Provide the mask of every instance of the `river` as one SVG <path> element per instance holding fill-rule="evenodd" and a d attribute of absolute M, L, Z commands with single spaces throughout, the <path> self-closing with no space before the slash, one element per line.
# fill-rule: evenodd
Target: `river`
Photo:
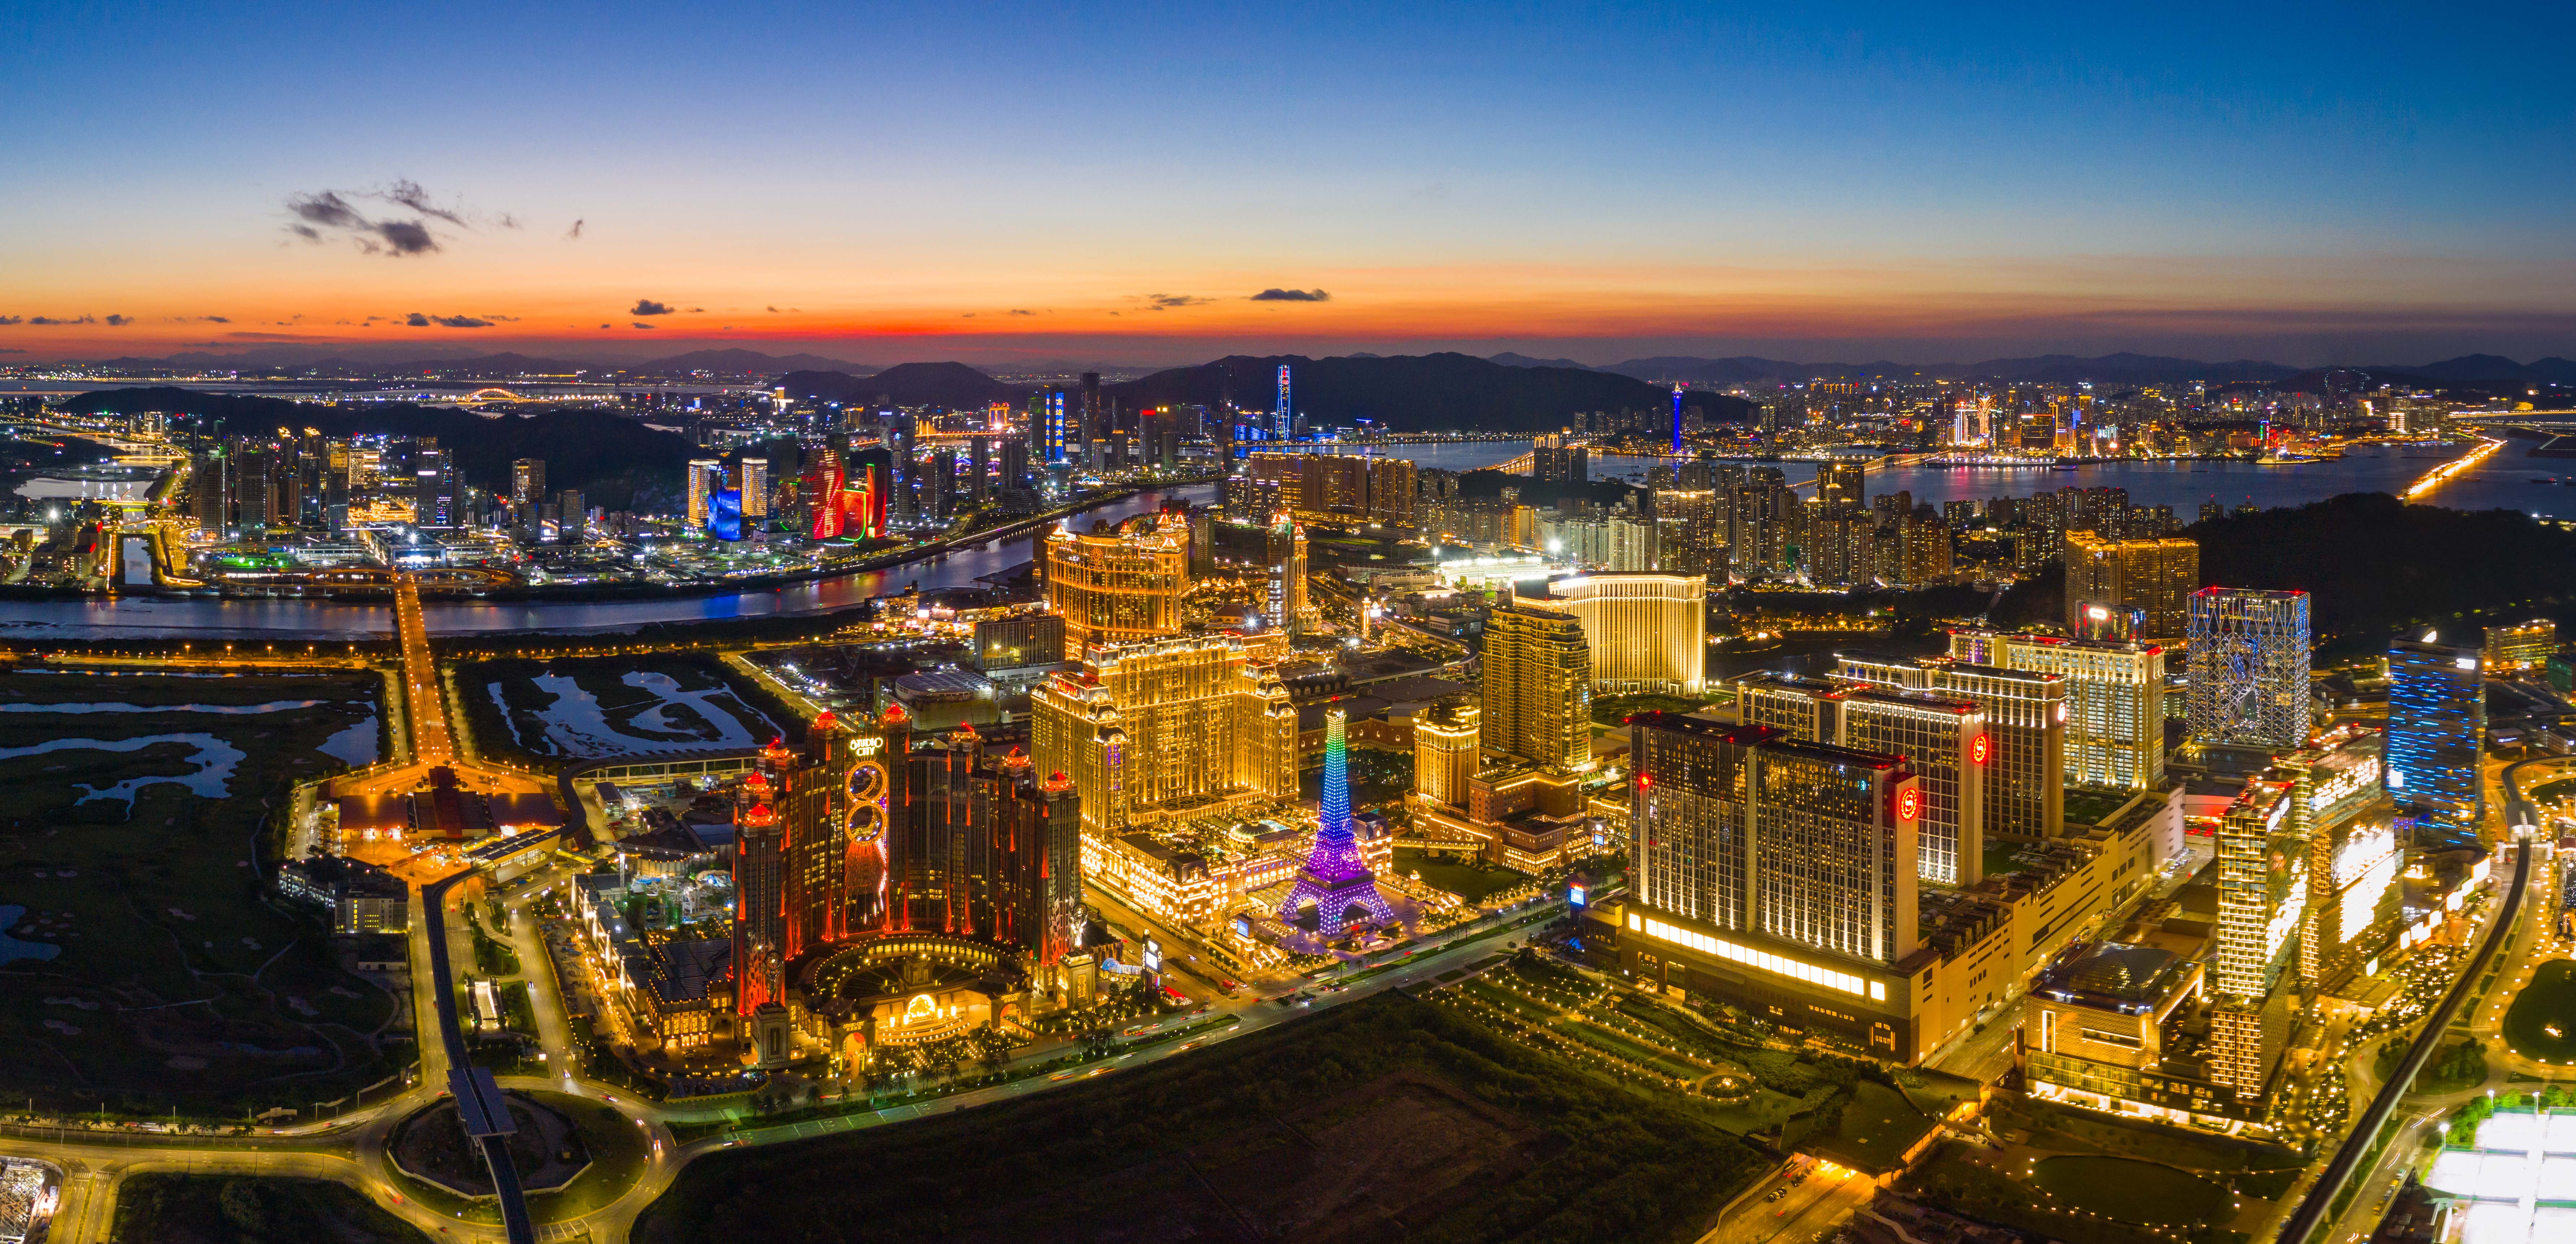
<path fill-rule="evenodd" d="M 2369 445 L 2321 462 L 2268 466 L 2232 461 L 2124 462 L 2063 469 L 1910 467 L 1869 473 L 1866 490 L 1873 496 L 1905 489 L 1919 502 L 2030 494 L 2065 487 L 2124 486 L 2133 505 L 2171 505 L 2188 523 L 2204 499 L 2269 507 L 2301 504 L 2352 491 L 2396 492 L 2466 447 Z M 622 631 L 653 624 L 831 612 L 916 585 L 923 590 L 977 586 L 980 579 L 1030 560 L 1041 529 L 892 568 L 748 593 L 595 602 L 431 603 L 425 612 L 434 633 Z M 74 600 L 0 600 L 0 635 L 35 637 L 355 639 L 384 636 L 390 629 L 388 606 L 308 600 L 229 600 L 209 598 L 99 597 Z M 2512 508 L 2546 517 L 2576 518 L 2576 487 L 2531 482 L 2535 477 L 2576 479 L 2576 462 L 2523 458 L 2519 441 L 2427 499 L 2453 509 Z M 1463 471 L 1504 461 L 1526 451 L 1522 442 L 1389 447 L 1423 465 Z M 1144 492 L 1097 508 L 1085 517 L 1117 519 L 1152 511 L 1168 500 L 1211 501 L 1214 485 L 1195 485 Z M 1813 479 L 1813 463 L 1780 463 L 1793 482 Z M 1638 459 L 1597 459 L 1596 476 L 1607 476 Z"/>
<path fill-rule="evenodd" d="M 755 592 L 600 602 L 429 602 L 423 610 L 433 633 L 624 631 L 655 623 L 707 621 L 831 612 L 916 585 L 923 590 L 980 586 L 979 577 L 1003 572 L 1032 559 L 1035 543 L 1049 530 L 1043 527 L 1009 537 L 961 547 L 924 561 Z M 356 639 L 381 638 L 391 633 L 391 605 L 290 599 L 163 598 L 138 596 L 51 600 L 0 600 L 0 637 Z M 1144 491 L 1090 510 L 1082 518 L 1116 520 L 1157 510 L 1166 500 L 1213 501 L 1215 485 L 1193 485 Z"/>

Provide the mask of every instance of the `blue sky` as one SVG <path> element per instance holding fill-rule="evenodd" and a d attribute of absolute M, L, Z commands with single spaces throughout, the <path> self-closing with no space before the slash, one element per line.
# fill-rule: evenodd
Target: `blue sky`
<path fill-rule="evenodd" d="M 223 341 L 249 323 L 303 337 L 414 311 L 492 319 L 491 341 L 800 340 L 892 357 L 931 344 L 1199 357 L 1211 346 L 1528 348 L 1598 360 L 1669 350 L 1928 359 L 2061 348 L 2259 354 L 2299 361 L 2576 352 L 2576 230 L 2569 225 L 2576 108 L 2553 82 L 2570 23 L 2563 6 L 2436 17 L 2419 8 L 1978 10 L 1871 5 L 1772 11 L 1570 5 L 1236 8 L 943 5 L 930 14 L 875 7 L 14 5 L 0 11 L 0 133 L 10 134 L 0 317 L 129 317 L 129 327 L 0 328 L 0 343 L 44 353 Z M 390 258 L 286 235 L 290 196 L 377 191 L 407 179 L 460 218 L 436 253 Z M 644 295 L 708 310 L 639 329 L 609 314 Z M 1251 306 L 1242 296 L 1267 286 L 1338 287 L 1327 304 Z M 1206 300 L 1140 314 L 1155 293 Z"/>

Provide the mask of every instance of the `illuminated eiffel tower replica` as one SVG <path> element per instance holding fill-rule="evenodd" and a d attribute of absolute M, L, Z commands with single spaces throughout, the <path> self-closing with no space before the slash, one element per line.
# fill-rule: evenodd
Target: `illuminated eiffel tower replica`
<path fill-rule="evenodd" d="M 1309 900 L 1318 909 L 1318 935 L 1328 940 L 1342 933 L 1347 913 L 1355 906 L 1364 910 L 1372 922 L 1385 923 L 1395 919 L 1392 910 L 1378 888 L 1357 844 L 1351 812 L 1347 770 L 1346 710 L 1331 707 L 1326 714 L 1326 737 L 1319 826 L 1310 858 L 1277 913 L 1284 924 Z"/>

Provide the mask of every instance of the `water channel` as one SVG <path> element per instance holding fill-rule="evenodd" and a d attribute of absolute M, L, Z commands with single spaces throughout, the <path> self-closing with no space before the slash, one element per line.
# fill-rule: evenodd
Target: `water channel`
<path fill-rule="evenodd" d="M 2067 468 L 1904 468 L 1870 473 L 1866 487 L 1872 496 L 1905 489 L 1919 502 L 2026 495 L 2066 487 L 2124 486 L 2133 505 L 2171 504 L 2187 523 L 2203 499 L 2271 506 L 2297 505 L 2353 491 L 2396 492 L 2466 446 L 2370 446 L 2322 462 L 2268 466 L 2232 461 L 2130 462 Z M 427 607 L 429 627 L 436 633 L 621 631 L 652 624 L 831 612 L 905 590 L 971 587 L 1031 559 L 1043 529 L 964 547 L 892 568 L 754 592 L 599 602 L 434 602 Z M 350 639 L 380 637 L 390 630 L 390 608 L 374 604 L 287 599 L 241 600 L 135 597 L 0 601 L 0 635 L 35 637 Z M 2576 463 L 2525 458 L 2518 442 L 2443 488 L 2430 502 L 2463 509 L 2510 508 L 2546 517 L 2576 518 L 2576 486 L 2537 481 L 2576 477 Z M 1388 452 L 1454 471 L 1492 465 L 1524 453 L 1525 443 L 1507 441 L 1392 447 Z M 1148 491 L 1102 505 L 1084 517 L 1114 520 L 1148 512 L 1171 500 L 1210 502 L 1214 485 L 1193 485 Z M 1644 459 L 1597 459 L 1595 477 L 1643 473 Z M 1812 463 L 1780 463 L 1793 483 L 1813 478 Z"/>

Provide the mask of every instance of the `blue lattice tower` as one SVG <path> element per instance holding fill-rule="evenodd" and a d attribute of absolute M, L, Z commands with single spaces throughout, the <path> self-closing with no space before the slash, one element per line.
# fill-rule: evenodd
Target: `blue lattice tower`
<path fill-rule="evenodd" d="M 1354 906 L 1362 908 L 1374 922 L 1390 922 L 1395 916 L 1378 889 L 1356 841 L 1351 812 L 1347 773 L 1346 710 L 1334 708 L 1327 711 L 1325 757 L 1318 832 L 1310 858 L 1279 910 L 1278 916 L 1284 923 L 1309 900 L 1318 906 L 1318 934 L 1329 939 L 1343 931 L 1345 914 Z"/>

